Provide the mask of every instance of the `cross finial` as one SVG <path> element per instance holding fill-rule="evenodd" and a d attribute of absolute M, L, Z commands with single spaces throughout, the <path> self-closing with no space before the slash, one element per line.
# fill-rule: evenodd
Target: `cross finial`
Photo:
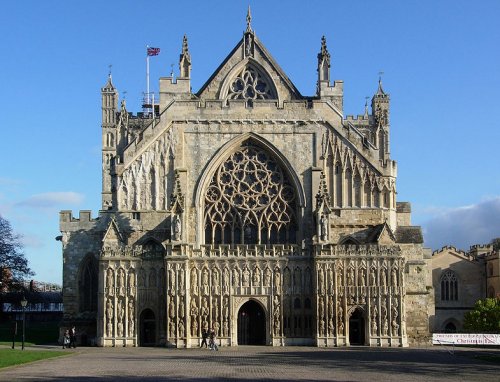
<path fill-rule="evenodd" d="M 247 23 L 247 27 L 246 32 L 250 32 L 252 31 L 251 22 L 252 17 L 251 14 L 250 6 L 249 4 L 246 19 Z"/>
<path fill-rule="evenodd" d="M 382 81 L 382 77 L 384 73 L 383 71 L 380 71 L 378 72 L 379 76 L 379 83 L 380 85 Z"/>
<path fill-rule="evenodd" d="M 111 78 L 112 74 L 112 64 L 109 64 L 108 67 L 109 71 L 108 73 L 108 77 Z"/>
<path fill-rule="evenodd" d="M 172 62 L 171 67 L 171 74 L 170 75 L 173 79 L 174 75 L 174 71 L 173 67 L 174 69 L 174 65 Z"/>
<path fill-rule="evenodd" d="M 122 92 L 123 96 L 124 101 L 126 98 L 127 91 L 126 90 Z"/>

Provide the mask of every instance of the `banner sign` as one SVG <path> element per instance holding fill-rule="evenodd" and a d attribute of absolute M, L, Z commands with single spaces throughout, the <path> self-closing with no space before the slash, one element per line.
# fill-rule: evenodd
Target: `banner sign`
<path fill-rule="evenodd" d="M 433 345 L 494 345 L 500 345 L 500 334 L 472 334 L 450 333 L 434 333 L 432 341 Z"/>

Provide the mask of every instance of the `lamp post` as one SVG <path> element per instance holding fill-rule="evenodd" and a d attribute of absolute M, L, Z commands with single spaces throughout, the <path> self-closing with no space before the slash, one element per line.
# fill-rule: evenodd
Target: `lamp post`
<path fill-rule="evenodd" d="M 23 312 L 23 316 L 22 335 L 22 350 L 24 350 L 25 336 L 25 309 L 27 305 L 28 301 L 26 299 L 24 295 L 21 301 L 21 304 Z"/>

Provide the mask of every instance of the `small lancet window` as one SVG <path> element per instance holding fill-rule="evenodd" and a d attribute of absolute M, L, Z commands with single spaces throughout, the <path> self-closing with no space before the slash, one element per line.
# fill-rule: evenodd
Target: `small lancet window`
<path fill-rule="evenodd" d="M 454 272 L 449 269 L 442 274 L 441 279 L 441 301 L 458 301 L 458 280 Z"/>

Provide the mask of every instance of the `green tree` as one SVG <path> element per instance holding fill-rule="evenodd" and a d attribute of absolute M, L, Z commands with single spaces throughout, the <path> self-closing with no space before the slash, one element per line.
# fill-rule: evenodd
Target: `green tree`
<path fill-rule="evenodd" d="M 475 305 L 473 310 L 466 313 L 464 319 L 464 328 L 466 331 L 478 333 L 500 333 L 500 298 L 485 298 L 487 299 L 478 300 Z"/>
<path fill-rule="evenodd" d="M 28 261 L 24 254 L 20 236 L 14 233 L 8 220 L 4 219 L 0 214 L 0 291 L 10 291 L 20 289 L 25 278 L 34 274 L 28 265 Z"/>
<path fill-rule="evenodd" d="M 498 251 L 499 249 L 500 251 L 500 238 L 494 238 L 491 242 L 492 246 L 493 244 L 493 249 Z"/>

